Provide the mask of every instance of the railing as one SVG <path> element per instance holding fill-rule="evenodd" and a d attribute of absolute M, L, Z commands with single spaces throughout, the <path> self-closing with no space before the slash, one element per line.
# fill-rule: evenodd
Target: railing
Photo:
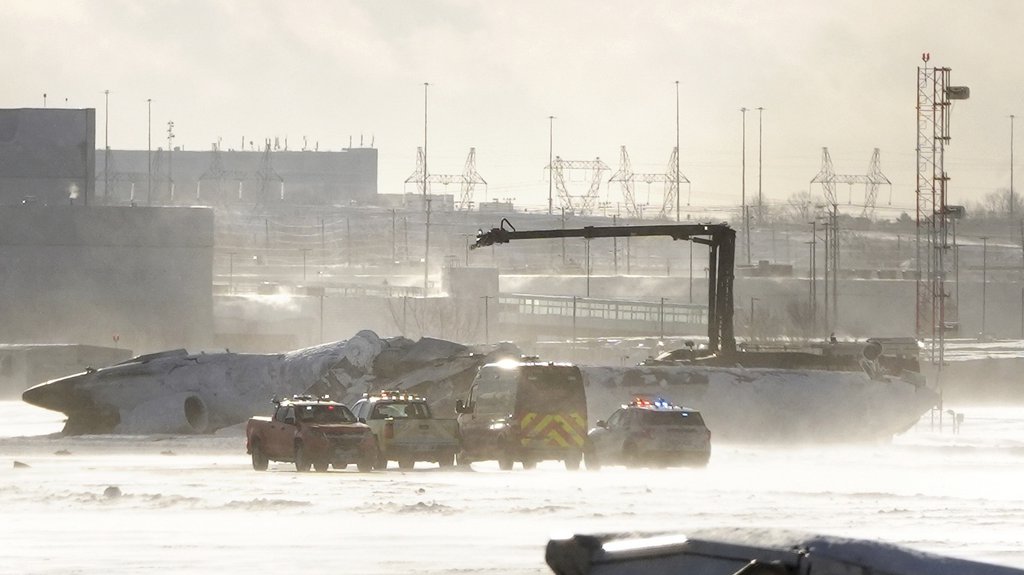
<path fill-rule="evenodd" d="M 534 316 L 559 316 L 571 318 L 629 322 L 640 322 L 669 325 L 678 324 L 695 325 L 707 323 L 707 306 L 698 304 L 684 304 L 662 301 L 658 302 L 587 298 L 571 296 L 557 296 L 522 294 L 500 294 L 499 299 L 500 308 L 503 314 L 514 314 Z"/>

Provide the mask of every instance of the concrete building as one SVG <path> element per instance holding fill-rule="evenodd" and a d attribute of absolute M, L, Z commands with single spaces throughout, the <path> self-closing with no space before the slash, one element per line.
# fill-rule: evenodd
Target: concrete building
<path fill-rule="evenodd" d="M 317 206 L 374 204 L 377 196 L 377 171 L 378 151 L 373 148 L 355 148 L 339 151 L 240 151 L 228 150 L 190 151 L 155 149 L 151 152 L 144 150 L 110 150 L 107 159 L 102 149 L 95 156 L 96 188 L 99 202 L 108 205 L 178 205 L 241 206 L 308 205 Z"/>
<path fill-rule="evenodd" d="M 91 202 L 93 193 L 95 158 L 95 109 L 25 109 L 0 109 L 0 206 L 34 202 L 47 205 L 87 204 Z"/>
<path fill-rule="evenodd" d="M 125 347 L 143 353 L 170 348 L 210 346 L 213 340 L 212 297 L 213 209 L 203 208 L 88 207 L 76 205 L 45 206 L 37 204 L 0 208 L 0 339 L 3 343 L 71 343 Z"/>
<path fill-rule="evenodd" d="M 85 371 L 89 368 L 98 368 L 124 361 L 133 356 L 131 350 L 119 348 L 65 344 L 16 345 L 0 344 L 0 399 L 11 399 L 20 398 L 21 393 L 30 387 L 43 382 Z"/>

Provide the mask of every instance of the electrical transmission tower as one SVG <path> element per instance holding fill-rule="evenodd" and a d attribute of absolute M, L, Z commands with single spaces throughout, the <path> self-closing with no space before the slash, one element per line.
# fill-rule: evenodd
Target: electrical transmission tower
<path fill-rule="evenodd" d="M 851 188 L 848 198 L 848 204 L 852 203 L 852 185 L 861 184 L 865 186 L 864 200 L 861 215 L 868 218 L 873 214 L 877 197 L 878 189 L 882 184 L 891 186 L 891 182 L 882 172 L 880 166 L 880 150 L 875 147 L 870 161 L 867 174 L 861 175 L 854 175 L 836 174 L 827 147 L 824 147 L 822 158 L 822 166 L 818 174 L 812 179 L 811 183 L 821 183 L 826 200 L 831 205 L 837 205 L 836 188 L 837 183 L 848 184 Z"/>
<path fill-rule="evenodd" d="M 97 176 L 97 180 L 103 180 L 107 182 L 107 190 L 103 200 L 109 204 L 116 203 L 118 184 L 125 183 L 130 184 L 128 200 L 133 203 L 135 199 L 135 185 L 136 181 L 144 181 L 146 178 L 146 172 L 136 172 L 120 171 L 117 166 L 117 156 L 112 155 L 105 163 L 109 168 L 109 172 L 102 172 Z"/>
<path fill-rule="evenodd" d="M 644 205 L 636 203 L 634 183 L 638 181 L 649 185 L 653 183 L 664 183 L 664 193 L 658 216 L 660 218 L 668 218 L 674 205 L 677 191 L 677 171 L 678 148 L 674 148 L 670 157 L 666 173 L 637 173 L 632 171 L 630 160 L 625 146 L 620 146 L 620 165 L 618 170 L 609 178 L 608 183 L 619 182 L 622 187 L 624 204 L 629 215 L 642 220 Z M 689 180 L 683 174 L 678 174 L 678 182 L 689 184 Z"/>
<path fill-rule="evenodd" d="M 224 201 L 221 195 L 222 183 L 228 180 L 236 180 L 238 184 L 238 200 L 242 200 L 243 183 L 247 175 L 243 172 L 229 171 L 224 168 L 222 155 L 218 144 L 214 143 L 211 148 L 211 162 L 209 167 L 200 176 L 196 184 L 196 201 L 202 200 L 202 183 L 211 181 L 215 182 L 216 187 L 215 196 L 215 201 L 220 202 Z"/>
<path fill-rule="evenodd" d="M 460 194 L 456 210 L 471 210 L 473 205 L 473 196 L 477 184 L 487 185 L 486 181 L 476 170 L 476 159 L 475 147 L 470 147 L 462 174 L 429 174 L 427 181 L 431 183 L 439 183 L 445 186 L 456 184 L 460 184 Z M 423 185 L 424 161 L 423 147 L 418 147 L 416 169 L 404 182 Z"/>
<path fill-rule="evenodd" d="M 552 170 L 555 186 L 558 191 L 561 207 L 572 213 L 585 214 L 592 213 L 599 197 L 599 193 L 603 172 L 610 169 L 599 157 L 592 161 L 572 160 L 564 160 L 557 155 L 554 160 L 547 166 L 547 170 Z M 590 172 L 589 188 L 586 193 L 580 196 L 574 196 L 570 194 L 566 184 L 566 177 L 574 171 Z"/>
<path fill-rule="evenodd" d="M 891 185 L 890 181 L 880 170 L 880 150 L 875 147 L 869 164 L 868 173 L 863 175 L 836 174 L 827 146 L 822 147 L 822 165 L 817 175 L 811 180 L 811 184 L 821 184 L 828 207 L 828 222 L 825 228 L 825 285 L 826 303 L 828 299 L 830 276 L 832 285 L 832 326 L 838 323 L 838 276 L 840 253 L 838 209 L 839 202 L 836 193 L 836 183 L 842 183 L 850 186 L 850 193 L 848 197 L 848 204 L 852 204 L 852 185 L 861 184 L 865 186 L 864 202 L 861 215 L 869 218 L 873 213 L 879 185 L 884 184 Z"/>
<path fill-rule="evenodd" d="M 267 139 L 259 168 L 256 173 L 256 178 L 259 183 L 259 201 L 268 202 L 268 194 L 271 182 L 278 182 L 280 199 L 284 200 L 284 180 L 273 168 L 271 160 L 271 143 Z"/>
<path fill-rule="evenodd" d="M 916 330 L 919 338 L 930 336 L 931 360 L 941 368 L 944 360 L 944 335 L 946 328 L 959 322 L 956 306 L 947 303 L 948 295 L 944 283 L 953 259 L 946 254 L 952 247 L 949 241 L 949 224 L 956 211 L 947 204 L 948 185 L 949 177 L 944 168 L 944 150 L 950 139 L 950 113 L 952 101 L 969 98 L 969 88 L 962 86 L 950 86 L 950 68 L 928 67 L 930 55 L 926 53 L 921 56 L 924 65 L 918 67 L 917 76 L 918 93 L 917 106 L 917 235 L 916 239 L 917 279 L 917 299 Z"/>

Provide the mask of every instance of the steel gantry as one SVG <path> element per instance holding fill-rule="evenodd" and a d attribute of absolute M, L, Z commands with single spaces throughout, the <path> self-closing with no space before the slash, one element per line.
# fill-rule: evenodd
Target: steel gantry
<path fill-rule="evenodd" d="M 685 240 L 709 246 L 708 280 L 709 284 L 708 317 L 708 351 L 731 354 L 737 350 L 733 326 L 734 306 L 733 288 L 736 232 L 726 224 L 674 224 L 639 226 L 591 226 L 575 229 L 557 229 L 518 231 L 504 218 L 500 227 L 478 232 L 477 242 L 470 248 L 474 249 L 517 240 L 536 239 L 580 238 L 589 240 L 599 238 L 666 236 L 676 240 Z"/>

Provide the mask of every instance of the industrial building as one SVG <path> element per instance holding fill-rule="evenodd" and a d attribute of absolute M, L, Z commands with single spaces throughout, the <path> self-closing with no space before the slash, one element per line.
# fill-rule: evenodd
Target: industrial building
<path fill-rule="evenodd" d="M 292 151 L 265 149 L 261 151 L 222 151 L 215 146 L 210 151 L 154 150 L 99 150 L 95 156 L 96 194 L 98 203 L 109 205 L 166 205 L 259 206 L 288 205 L 341 206 L 374 204 L 377 196 L 377 173 L 378 151 L 374 148 L 352 148 L 339 151 Z"/>
<path fill-rule="evenodd" d="M 0 206 L 27 203 L 39 203 L 47 205 L 85 203 L 91 200 L 95 178 L 95 109 L 52 109 L 23 108 L 0 110 Z"/>

